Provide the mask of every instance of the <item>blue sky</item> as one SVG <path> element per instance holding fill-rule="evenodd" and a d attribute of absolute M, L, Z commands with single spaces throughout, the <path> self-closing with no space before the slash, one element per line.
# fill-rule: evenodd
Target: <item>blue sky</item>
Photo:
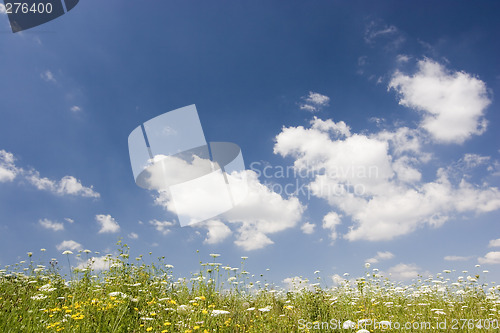
<path fill-rule="evenodd" d="M 0 85 L 0 266 L 23 260 L 30 250 L 40 259 L 39 248 L 46 248 L 44 259 L 61 258 L 64 249 L 100 251 L 100 255 L 113 252 L 119 236 L 132 247 L 132 254 L 164 255 L 184 277 L 197 269 L 198 256 L 207 261 L 210 253 L 220 253 L 223 263 L 238 266 L 241 256 L 248 256 L 247 267 L 252 274 L 264 273 L 275 284 L 290 276 L 312 276 L 317 269 L 329 284 L 333 274 L 361 275 L 365 261 L 397 279 L 410 279 L 419 274 L 435 274 L 445 269 L 467 270 L 469 274 L 488 270 L 486 280 L 500 279 L 500 164 L 498 94 L 500 88 L 498 3 L 492 1 L 470 4 L 453 1 L 402 3 L 398 1 L 371 2 L 303 1 L 150 1 L 139 6 L 134 1 L 106 1 L 84 0 L 68 14 L 39 27 L 16 34 L 11 33 L 6 14 L 0 13 L 0 66 L 3 79 Z M 220 216 L 214 224 L 198 228 L 179 227 L 176 215 L 166 210 L 169 202 L 158 200 L 158 194 L 135 185 L 126 140 L 134 128 L 159 114 L 195 103 L 207 141 L 231 141 L 241 146 L 254 197 L 241 210 Z M 263 169 L 274 171 L 294 166 L 311 177 L 264 177 Z M 306 194 L 277 193 L 281 187 L 298 182 L 310 186 Z M 332 195 L 323 190 L 342 186 L 358 186 L 363 192 Z M 371 168 L 378 171 L 370 176 L 346 172 Z M 314 177 L 319 169 L 336 174 L 326 179 Z"/>

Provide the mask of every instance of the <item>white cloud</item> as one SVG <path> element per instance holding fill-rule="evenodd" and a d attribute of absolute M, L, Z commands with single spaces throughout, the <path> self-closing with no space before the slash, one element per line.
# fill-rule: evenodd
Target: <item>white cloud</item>
<path fill-rule="evenodd" d="M 366 43 L 370 45 L 374 45 L 378 41 L 385 42 L 387 48 L 391 49 L 395 49 L 399 47 L 405 40 L 397 27 L 393 25 L 388 25 L 381 22 L 372 21 L 367 25 L 364 38 Z"/>
<path fill-rule="evenodd" d="M 338 238 L 338 234 L 336 230 L 337 226 L 341 224 L 341 216 L 335 212 L 334 213 L 333 211 L 328 213 L 328 214 L 324 216 L 322 225 L 323 229 L 328 229 L 330 232 L 329 236 L 332 240 L 333 241 L 337 239 Z"/>
<path fill-rule="evenodd" d="M 488 156 L 483 156 L 476 154 L 465 154 L 463 158 L 463 163 L 464 161 L 466 169 L 471 169 L 477 167 L 477 166 L 485 164 L 490 161 L 490 157 Z"/>
<path fill-rule="evenodd" d="M 128 234 L 128 237 L 131 239 L 136 239 L 140 236 L 137 234 L 138 233 L 132 232 Z"/>
<path fill-rule="evenodd" d="M 81 181 L 72 176 L 65 176 L 58 181 L 53 180 L 45 177 L 41 177 L 39 172 L 37 170 L 31 169 L 27 171 L 15 165 L 15 158 L 13 154 L 5 151 L 6 150 L 0 150 L 0 182 L 6 182 L 13 181 L 16 177 L 23 178 L 38 189 L 48 191 L 60 195 L 70 195 L 86 197 L 99 198 L 100 194 L 94 191 L 92 186 L 86 187 L 81 184 Z"/>
<path fill-rule="evenodd" d="M 500 251 L 491 251 L 493 252 L 489 252 L 483 257 L 478 258 L 478 262 L 481 264 L 500 264 Z"/>
<path fill-rule="evenodd" d="M 376 37 L 391 35 L 398 33 L 398 29 L 394 26 L 392 25 L 380 27 L 377 23 L 373 22 L 371 22 L 367 27 L 366 31 L 365 32 L 365 39 L 368 43 L 372 43 Z"/>
<path fill-rule="evenodd" d="M 246 250 L 253 250 L 262 248 L 274 242 L 267 236 L 296 226 L 302 215 L 304 208 L 296 197 L 284 198 L 259 182 L 257 174 L 253 171 L 247 170 L 244 171 L 247 181 L 248 194 L 242 202 L 231 210 L 219 216 L 219 222 L 224 223 L 229 223 L 237 225 L 235 244 Z M 174 203 L 168 192 L 160 192 L 154 201 L 159 205 L 163 206 L 167 211 L 176 212 L 175 207 L 179 208 L 178 202 Z M 217 236 L 229 234 L 229 230 L 216 223 L 216 227 L 219 231 L 210 230 L 214 225 L 199 224 L 199 226 L 207 228 L 209 233 L 206 240 L 214 241 L 221 238 L 213 238 L 217 233 Z M 202 202 L 196 198 L 196 193 L 191 193 L 189 200 L 190 206 L 184 207 L 191 209 L 191 214 L 196 215 L 196 210 L 201 210 L 205 209 Z M 193 207 L 192 203 L 200 203 L 200 206 Z"/>
<path fill-rule="evenodd" d="M 15 158 L 14 157 L 12 153 L 7 152 L 4 150 L 0 150 L 0 183 L 3 182 L 11 182 L 15 179 L 17 175 L 21 170 L 16 167 L 14 163 Z"/>
<path fill-rule="evenodd" d="M 377 263 L 382 260 L 388 260 L 394 258 L 394 254 L 388 251 L 382 252 L 379 251 L 373 258 L 370 258 L 365 261 L 368 263 L 373 264 Z"/>
<path fill-rule="evenodd" d="M 337 286 L 340 285 L 344 284 L 349 282 L 349 281 L 345 279 L 341 276 L 337 274 L 335 274 L 331 277 L 332 279 L 333 284 Z"/>
<path fill-rule="evenodd" d="M 82 110 L 81 109 L 79 106 L 75 105 L 70 108 L 71 111 L 76 113 Z"/>
<path fill-rule="evenodd" d="M 6 9 L 4 4 L 0 4 L 0 14 L 6 14 Z"/>
<path fill-rule="evenodd" d="M 40 221 L 39 219 L 39 224 L 43 227 L 47 229 L 52 229 L 53 231 L 57 231 L 64 230 L 64 226 L 63 223 L 49 220 L 47 219 L 41 219 Z"/>
<path fill-rule="evenodd" d="M 46 177 L 41 177 L 38 171 L 34 170 L 30 170 L 26 175 L 26 179 L 39 190 L 43 190 L 51 192 L 55 194 L 62 195 L 71 195 L 85 197 L 95 198 L 99 198 L 100 194 L 94 191 L 92 186 L 89 187 L 83 186 L 79 180 L 72 176 L 65 176 L 58 181 L 53 180 Z"/>
<path fill-rule="evenodd" d="M 490 241 L 488 246 L 491 247 L 500 247 L 500 237 L 499 239 L 495 239 Z"/>
<path fill-rule="evenodd" d="M 396 60 L 398 63 L 405 63 L 409 61 L 410 59 L 410 57 L 406 55 L 402 54 L 398 54 L 400 55 L 397 55 Z"/>
<path fill-rule="evenodd" d="M 305 110 L 310 112 L 314 112 L 317 111 L 316 107 L 315 107 L 311 105 L 305 104 L 301 104 L 300 107 L 300 109 Z"/>
<path fill-rule="evenodd" d="M 74 223 L 74 220 L 70 218 L 65 218 L 64 220 L 69 223 L 71 224 Z"/>
<path fill-rule="evenodd" d="M 164 235 L 167 235 L 171 230 L 170 228 L 174 226 L 175 224 L 175 222 L 165 221 L 159 221 L 155 219 L 151 221 L 149 221 L 150 224 L 154 226 L 156 230 Z"/>
<path fill-rule="evenodd" d="M 429 59 L 425 59 L 418 62 L 418 70 L 412 77 L 397 71 L 393 76 L 388 86 L 388 90 L 393 89 L 399 93 L 399 104 L 420 111 L 423 117 L 420 126 L 431 134 L 435 141 L 445 143 L 462 143 L 474 135 L 481 135 L 486 129 L 487 122 L 484 117 L 485 109 L 491 102 L 488 96 L 485 83 L 477 78 L 467 73 L 457 71 L 453 72 L 448 70 L 442 65 Z"/>
<path fill-rule="evenodd" d="M 473 257 L 471 256 L 456 256 L 452 255 L 450 256 L 446 256 L 445 255 L 444 260 L 449 261 L 466 261 L 471 259 Z"/>
<path fill-rule="evenodd" d="M 53 74 L 50 70 L 46 70 L 46 71 L 41 73 L 40 76 L 42 79 L 48 82 L 57 82 Z"/>
<path fill-rule="evenodd" d="M 314 112 L 320 110 L 323 106 L 328 106 L 330 99 L 328 96 L 318 93 L 310 91 L 308 96 L 304 97 L 305 103 L 301 104 L 300 107 L 302 109 L 310 112 Z"/>
<path fill-rule="evenodd" d="M 73 250 L 80 250 L 83 248 L 81 244 L 75 241 L 71 240 L 65 240 L 55 247 L 60 251 Z"/>
<path fill-rule="evenodd" d="M 390 268 L 389 268 L 388 272 L 393 280 L 410 280 L 416 278 L 420 275 L 424 275 L 425 274 L 419 271 L 422 269 L 415 264 L 407 264 L 401 263 L 397 265 Z"/>
<path fill-rule="evenodd" d="M 115 233 L 119 232 L 120 228 L 119 224 L 117 222 L 111 215 L 105 215 L 101 214 L 95 216 L 96 221 L 100 224 L 101 227 L 98 233 Z"/>
<path fill-rule="evenodd" d="M 222 222 L 218 220 L 211 220 L 203 223 L 208 230 L 206 240 L 205 238 L 204 243 L 209 244 L 216 244 L 221 242 L 232 234 L 231 229 L 226 225 Z"/>
<path fill-rule="evenodd" d="M 295 227 L 301 218 L 304 208 L 296 197 L 292 196 L 285 200 L 280 194 L 274 192 L 259 182 L 257 175 L 254 171 L 247 170 L 246 175 L 248 182 L 248 194 L 245 200 L 233 209 L 223 214 L 222 219 L 230 223 L 238 224 L 237 237 L 235 244 L 247 250 L 260 249 L 274 242 L 267 235 L 283 231 L 287 229 Z"/>
<path fill-rule="evenodd" d="M 325 106 L 329 104 L 330 99 L 328 96 L 313 92 L 309 92 L 309 94 L 307 98 L 306 97 L 306 102 L 314 104 L 320 106 Z"/>
<path fill-rule="evenodd" d="M 340 121 L 336 123 L 330 119 L 324 120 L 314 117 L 312 123 L 311 121 L 312 128 L 321 131 L 332 134 L 337 137 L 347 137 L 351 136 L 350 128 L 344 121 Z"/>
<path fill-rule="evenodd" d="M 305 289 L 309 290 L 313 290 L 310 284 L 308 279 L 303 279 L 302 277 L 294 276 L 296 277 L 291 277 L 285 278 L 282 282 L 284 283 L 287 290 L 297 291 Z"/>
<path fill-rule="evenodd" d="M 112 262 L 110 258 L 106 256 L 102 256 L 100 257 L 93 257 L 84 262 L 80 263 L 77 267 L 79 269 L 91 269 L 96 271 L 100 271 L 109 269 Z"/>
<path fill-rule="evenodd" d="M 310 234 L 314 233 L 314 230 L 316 225 L 312 223 L 308 222 L 305 222 L 301 227 L 302 232 L 305 234 Z"/>
<path fill-rule="evenodd" d="M 410 233 L 424 226 L 439 227 L 451 217 L 455 217 L 460 213 L 483 213 L 500 209 L 500 190 L 486 184 L 478 185 L 470 183 L 464 178 L 453 181 L 453 167 L 437 169 L 435 180 L 422 181 L 421 170 L 423 164 L 428 163 L 431 158 L 429 154 L 422 151 L 422 132 L 404 127 L 398 128 L 392 132 L 387 130 L 372 134 L 353 134 L 346 130 L 340 132 L 337 128 L 348 128 L 347 125 L 313 118 L 309 129 L 302 126 L 284 128 L 276 137 L 274 152 L 284 157 L 290 156 L 294 158 L 294 168 L 302 174 L 307 173 L 312 177 L 308 187 L 311 195 L 324 199 L 331 205 L 333 210 L 350 218 L 352 225 L 343 237 L 352 241 L 361 239 L 374 241 L 387 240 Z M 478 160 L 468 156 L 466 160 Z"/>

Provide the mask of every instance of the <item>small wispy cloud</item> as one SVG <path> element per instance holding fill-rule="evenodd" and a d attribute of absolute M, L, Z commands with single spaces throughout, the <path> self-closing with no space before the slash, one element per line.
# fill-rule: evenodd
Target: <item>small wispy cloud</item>
<path fill-rule="evenodd" d="M 120 228 L 120 227 L 117 221 L 110 215 L 105 215 L 101 214 L 95 216 L 96 221 L 100 224 L 101 228 L 98 233 L 115 233 L 119 232 Z"/>
<path fill-rule="evenodd" d="M 55 221 L 52 221 L 48 219 L 41 219 L 40 218 L 39 223 L 42 227 L 46 229 L 50 229 L 54 231 L 59 231 L 64 230 L 64 226 L 63 223 Z"/>
<path fill-rule="evenodd" d="M 406 55 L 402 54 L 398 54 L 400 55 L 397 55 L 396 60 L 398 63 L 405 63 L 409 61 L 410 59 L 410 57 Z"/>
<path fill-rule="evenodd" d="M 366 260 L 367 263 L 374 264 L 380 262 L 378 261 L 387 260 L 394 258 L 394 254 L 388 251 L 383 252 L 379 251 L 375 256 Z"/>
<path fill-rule="evenodd" d="M 99 198 L 100 194 L 94 191 L 93 186 L 87 187 L 81 184 L 81 181 L 72 176 L 65 176 L 58 180 L 53 180 L 46 177 L 42 177 L 38 171 L 32 168 L 27 170 L 20 167 L 16 166 L 15 161 L 16 159 L 12 153 L 7 152 L 4 150 L 0 150 L 0 182 L 10 182 L 19 177 L 40 190 L 48 191 L 58 195 L 69 195 L 94 198 Z"/>
<path fill-rule="evenodd" d="M 451 256 L 446 256 L 445 255 L 444 260 L 449 261 L 466 261 L 471 259 L 473 257 L 471 256 L 463 256 L 449 255 Z"/>
<path fill-rule="evenodd" d="M 6 9 L 4 4 L 0 4 L 0 14 L 6 14 Z"/>
<path fill-rule="evenodd" d="M 94 191 L 92 186 L 88 187 L 83 186 L 79 180 L 72 176 L 64 176 L 61 180 L 57 181 L 45 177 L 41 177 L 38 171 L 32 170 L 27 173 L 26 178 L 30 183 L 40 190 L 44 190 L 60 195 L 71 195 L 78 196 L 95 198 L 99 198 L 100 194 Z"/>
<path fill-rule="evenodd" d="M 138 233 L 132 232 L 128 234 L 128 237 L 131 239 L 136 239 L 140 236 L 137 234 Z"/>
<path fill-rule="evenodd" d="M 314 112 L 318 111 L 323 107 L 328 106 L 330 99 L 328 96 L 318 93 L 310 91 L 308 96 L 304 97 L 303 98 L 305 102 L 306 103 L 301 104 L 300 107 L 302 109 L 310 112 Z"/>
<path fill-rule="evenodd" d="M 57 82 L 55 78 L 53 73 L 49 70 L 46 70 L 40 74 L 40 76 L 44 81 L 49 82 Z"/>
<path fill-rule="evenodd" d="M 389 268 L 388 272 L 393 280 L 403 281 L 417 278 L 419 276 L 426 275 L 427 273 L 422 272 L 420 267 L 415 264 L 407 264 L 401 263 L 390 268 Z M 381 274 L 384 275 L 384 273 Z"/>
<path fill-rule="evenodd" d="M 370 45 L 374 45 L 377 41 L 381 41 L 385 43 L 387 47 L 391 49 L 395 49 L 399 47 L 405 40 L 405 39 L 397 27 L 393 25 L 384 24 L 383 22 L 375 21 L 371 21 L 366 27 L 364 39 L 366 43 Z"/>
<path fill-rule="evenodd" d="M 170 228 L 174 226 L 175 224 L 174 222 L 166 221 L 159 221 L 155 219 L 148 222 L 154 226 L 156 230 L 164 235 L 167 235 L 171 230 Z"/>
<path fill-rule="evenodd" d="M 305 234 L 310 234 L 314 233 L 314 230 L 316 225 L 312 223 L 308 222 L 305 222 L 301 227 L 302 232 Z"/>
<path fill-rule="evenodd" d="M 75 105 L 71 107 L 70 110 L 75 113 L 77 113 L 81 111 L 82 110 L 81 107 L 80 107 L 76 105 Z"/>
<path fill-rule="evenodd" d="M 83 248 L 81 244 L 73 240 L 66 240 L 60 243 L 61 244 L 56 245 L 57 250 L 61 251 L 72 250 L 79 250 Z"/>

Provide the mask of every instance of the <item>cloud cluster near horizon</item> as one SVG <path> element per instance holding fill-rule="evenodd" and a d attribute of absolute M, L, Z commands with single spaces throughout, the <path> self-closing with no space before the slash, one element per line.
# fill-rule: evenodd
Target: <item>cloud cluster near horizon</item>
<path fill-rule="evenodd" d="M 484 213 L 500 209 L 500 191 L 495 187 L 484 184 L 474 184 L 469 181 L 467 175 L 462 173 L 458 180 L 454 164 L 436 169 L 433 181 L 423 181 L 422 170 L 435 157 L 424 149 L 424 145 L 444 143 L 461 143 L 475 135 L 480 135 L 486 128 L 484 116 L 485 109 L 490 103 L 484 82 L 464 72 L 452 72 L 431 59 L 419 60 L 417 73 L 411 77 L 396 71 L 388 87 L 398 92 L 401 104 L 422 113 L 422 120 L 416 128 L 403 126 L 371 133 L 351 133 L 349 126 L 342 121 L 324 120 L 314 117 L 309 127 L 299 126 L 285 127 L 276 137 L 274 152 L 284 157 L 293 157 L 295 170 L 316 174 L 308 186 L 315 197 L 326 200 L 333 209 L 324 216 L 323 228 L 328 230 L 332 239 L 343 237 L 351 241 L 360 240 L 382 241 L 408 234 L 424 226 L 439 227 L 451 218 L 466 213 Z M 462 162 L 472 168 L 488 164 L 489 157 L 465 153 Z M 346 221 L 341 221 L 342 216 L 353 222 L 346 235 L 339 235 L 335 228 Z M 338 172 L 338 170 L 375 170 L 375 172 Z M 461 168 L 460 172 L 470 171 Z"/>
<path fill-rule="evenodd" d="M 432 59 L 419 60 L 416 73 L 409 75 L 396 71 L 388 85 L 388 90 L 396 90 L 400 104 L 420 113 L 421 120 L 417 127 L 400 126 L 371 132 L 354 133 L 345 122 L 313 117 L 309 125 L 284 127 L 275 138 L 274 153 L 283 157 L 292 157 L 294 170 L 312 175 L 308 187 L 313 196 L 327 201 L 332 209 L 324 215 L 321 226 L 328 234 L 332 244 L 336 239 L 382 241 L 409 234 L 424 226 L 439 227 L 449 220 L 470 213 L 478 214 L 494 211 L 500 208 L 500 191 L 495 187 L 471 182 L 467 173 L 478 167 L 486 167 L 491 171 L 494 163 L 489 156 L 465 153 L 460 161 L 435 169 L 433 179 L 424 181 L 423 172 L 436 159 L 429 147 L 441 144 L 460 144 L 474 136 L 482 134 L 486 129 L 485 111 L 490 102 L 484 82 L 465 72 L 449 70 Z M 298 226 L 306 207 L 295 194 L 286 198 L 264 185 L 253 170 L 246 170 L 250 193 L 246 200 L 236 208 L 212 220 L 198 225 L 208 230 L 205 244 L 215 244 L 223 241 L 233 234 L 232 226 L 236 227 L 234 243 L 246 250 L 256 250 L 274 243 L 269 235 Z M 313 113 L 328 104 L 331 98 L 311 91 L 299 108 Z M 175 212 L 174 203 L 167 192 L 160 192 L 155 200 L 168 211 Z M 316 223 L 303 222 L 299 225 L 304 234 L 313 234 Z M 167 234 L 174 222 L 166 224 L 158 221 L 152 224 L 163 234 Z M 389 258 L 391 254 L 381 252 L 368 261 L 375 262 Z M 343 235 L 338 229 L 343 224 L 349 224 L 349 231 Z"/>

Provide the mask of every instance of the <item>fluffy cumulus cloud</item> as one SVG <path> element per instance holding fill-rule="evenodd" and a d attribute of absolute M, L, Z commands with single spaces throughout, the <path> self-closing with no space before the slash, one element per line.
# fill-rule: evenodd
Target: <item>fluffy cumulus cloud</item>
<path fill-rule="evenodd" d="M 478 258 L 478 262 L 481 264 L 500 264 L 500 251 L 491 251 L 493 252 L 489 252 L 483 257 Z"/>
<path fill-rule="evenodd" d="M 292 196 L 288 198 L 284 198 L 259 182 L 257 175 L 254 171 L 247 170 L 248 192 L 246 199 L 236 207 L 223 215 L 223 219 L 230 223 L 238 225 L 237 236 L 235 244 L 247 250 L 252 250 L 261 248 L 274 243 L 268 235 L 280 232 L 295 227 L 301 218 L 304 208 L 298 199 Z"/>
<path fill-rule="evenodd" d="M 80 250 L 83 248 L 81 244 L 73 240 L 65 240 L 56 246 L 57 250 L 61 251 L 72 250 L 72 251 L 76 250 Z"/>
<path fill-rule="evenodd" d="M 205 242 L 211 244 L 225 240 L 232 232 L 229 226 L 235 226 L 235 244 L 246 250 L 254 250 L 262 248 L 273 243 L 269 235 L 295 227 L 301 218 L 304 208 L 296 197 L 284 198 L 259 182 L 258 175 L 253 170 L 246 170 L 245 173 L 247 194 L 244 200 L 232 209 L 220 215 L 216 221 L 198 223 L 191 226 L 209 229 Z M 176 212 L 175 208 L 180 206 L 178 202 L 174 202 L 169 192 L 163 191 L 156 197 L 155 202 L 171 212 Z M 200 203 L 200 205 L 190 205 L 190 213 L 196 215 L 196 210 L 205 210 L 202 200 L 197 200 L 195 191 L 189 197 L 189 203 Z"/>
<path fill-rule="evenodd" d="M 394 258 L 394 254 L 388 251 L 383 252 L 379 251 L 375 256 L 366 260 L 366 262 L 372 264 L 377 263 L 384 260 L 388 260 Z"/>
<path fill-rule="evenodd" d="M 231 235 L 232 233 L 231 229 L 227 225 L 222 222 L 218 220 L 212 220 L 205 222 L 203 222 L 208 230 L 207 235 L 204 241 L 205 244 L 216 244 L 221 242 Z"/>
<path fill-rule="evenodd" d="M 422 112 L 422 119 L 420 126 L 428 132 L 435 141 L 445 143 L 462 143 L 472 136 L 482 134 L 486 129 L 487 122 L 484 117 L 485 109 L 491 102 L 488 96 L 486 84 L 476 77 L 462 71 L 449 71 L 442 65 L 430 59 L 426 59 L 418 61 L 418 71 L 411 76 L 398 71 L 393 76 L 387 89 L 394 89 L 399 95 L 399 104 Z"/>
<path fill-rule="evenodd" d="M 99 198 L 100 194 L 95 191 L 92 186 L 88 187 L 82 185 L 80 180 L 72 176 L 65 176 L 58 180 L 53 180 L 46 177 L 42 177 L 38 171 L 33 169 L 26 170 L 15 165 L 15 158 L 13 154 L 5 151 L 6 150 L 0 150 L 0 182 L 11 182 L 17 178 L 22 179 L 34 186 L 39 190 L 48 191 L 61 196 L 68 195 L 95 198 Z"/>
<path fill-rule="evenodd" d="M 52 221 L 48 219 L 42 219 L 38 221 L 40 222 L 39 223 L 43 228 L 48 229 L 55 231 L 59 231 L 64 230 L 64 226 L 63 223 L 55 221 Z"/>
<path fill-rule="evenodd" d="M 100 226 L 100 229 L 98 233 L 116 233 L 120 231 L 120 227 L 117 221 L 110 215 L 105 215 L 101 214 L 95 216 L 95 220 L 97 221 Z"/>
<path fill-rule="evenodd" d="M 6 14 L 6 9 L 4 4 L 0 4 L 0 14 Z"/>
<path fill-rule="evenodd" d="M 131 239 L 138 239 L 139 237 L 139 235 L 137 233 L 133 232 L 132 232 L 128 234 L 128 237 Z"/>
<path fill-rule="evenodd" d="M 423 181 L 421 169 L 431 160 L 431 155 L 423 151 L 423 135 L 421 131 L 404 127 L 367 134 L 352 133 L 346 123 L 314 118 L 308 128 L 301 126 L 284 128 L 276 137 L 274 152 L 284 157 L 292 157 L 294 161 L 293 167 L 301 174 L 309 174 L 309 191 L 311 195 L 326 200 L 332 207 L 332 212 L 341 213 L 344 217 L 342 221 L 350 220 L 352 225 L 343 237 L 352 240 L 387 240 L 410 233 L 423 226 L 439 227 L 451 217 L 463 213 L 484 213 L 500 209 L 500 191 L 495 187 L 470 183 L 467 177 L 463 175 L 457 180 L 453 165 L 447 168 L 437 168 L 434 180 Z M 331 236 L 338 237 L 336 229 L 337 224 L 330 222 L 328 213 L 325 226 L 330 229 Z M 468 156 L 464 159 L 474 165 L 480 158 Z"/>
<path fill-rule="evenodd" d="M 328 106 L 330 99 L 328 96 L 318 93 L 310 91 L 308 96 L 304 97 L 304 102 L 300 106 L 301 109 L 312 112 L 318 111 L 323 107 Z"/>

